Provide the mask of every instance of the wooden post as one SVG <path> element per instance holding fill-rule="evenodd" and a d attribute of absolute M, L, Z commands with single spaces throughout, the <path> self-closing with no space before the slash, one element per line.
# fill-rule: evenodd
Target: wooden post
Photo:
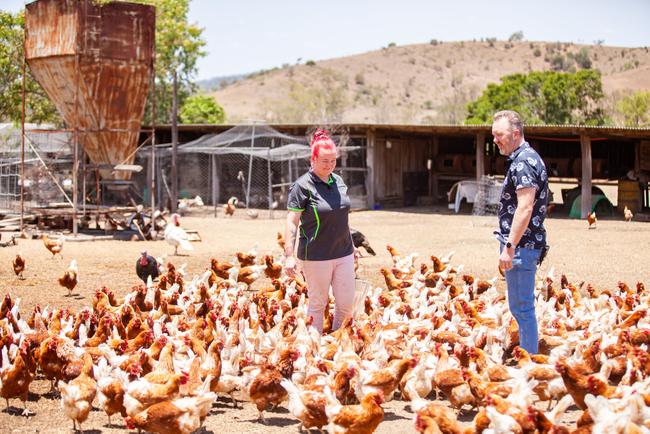
<path fill-rule="evenodd" d="M 217 182 L 217 177 L 216 156 L 214 155 L 210 155 L 211 163 L 211 189 L 212 201 L 214 208 L 214 217 L 217 218 L 217 212 L 218 205 L 217 190 L 218 187 Z"/>
<path fill-rule="evenodd" d="M 24 196 L 25 174 L 25 91 L 26 69 L 26 61 L 23 55 L 22 74 L 22 102 L 21 125 L 21 166 L 20 172 L 21 176 L 20 197 L 20 234 L 22 235 L 24 231 Z"/>
<path fill-rule="evenodd" d="M 269 214 L 269 218 L 273 219 L 273 214 L 272 201 L 273 203 L 272 194 L 272 175 L 271 160 L 270 147 L 267 151 L 267 170 L 268 192 L 268 196 Z"/>
<path fill-rule="evenodd" d="M 251 153 L 249 157 L 249 163 L 247 177 L 247 186 L 245 194 L 246 196 L 246 209 L 250 208 L 249 207 L 250 192 L 251 184 L 252 168 L 253 160 L 253 153 Z M 255 135 L 255 122 L 252 126 L 251 141 L 251 151 L 254 147 Z"/>
<path fill-rule="evenodd" d="M 87 157 L 84 149 L 81 149 L 81 162 L 82 184 L 82 212 L 85 221 L 86 213 L 86 196 L 87 192 L 86 179 L 86 161 Z"/>
<path fill-rule="evenodd" d="M 214 183 L 215 193 L 215 198 L 216 196 L 215 202 L 217 206 L 220 201 L 220 178 L 223 172 L 222 169 L 222 159 L 217 156 L 215 156 L 215 173 L 214 171 L 215 177 Z"/>
<path fill-rule="evenodd" d="M 582 133 L 580 137 L 581 145 L 582 171 L 581 207 L 581 218 L 585 219 L 591 210 L 592 196 L 592 166 L 591 143 L 590 137 Z"/>
<path fill-rule="evenodd" d="M 149 181 L 151 210 L 151 218 L 153 224 L 153 218 L 154 218 L 156 199 L 156 157 L 155 153 L 156 139 L 156 118 L 157 114 L 156 109 L 156 89 L 155 74 L 156 56 L 155 43 L 153 52 L 151 70 L 152 95 L 151 126 L 151 141 L 150 164 L 151 177 Z"/>
<path fill-rule="evenodd" d="M 476 136 L 476 179 L 477 183 L 481 181 L 481 179 L 484 174 L 485 142 L 485 131 L 479 131 Z"/>
<path fill-rule="evenodd" d="M 77 238 L 78 232 L 78 169 L 79 147 L 79 115 L 78 111 L 79 103 L 79 89 L 80 85 L 79 80 L 79 54 L 75 54 L 75 77 L 74 100 L 74 114 L 73 147 L 73 166 L 72 170 L 73 182 L 73 236 Z"/>
<path fill-rule="evenodd" d="M 367 169 L 366 174 L 366 184 L 367 206 L 370 210 L 374 209 L 375 203 L 375 199 L 374 186 L 375 182 L 373 169 L 374 165 L 375 131 L 371 128 L 369 128 L 366 133 L 366 165 Z"/>
<path fill-rule="evenodd" d="M 431 158 L 432 162 L 432 179 L 431 181 L 432 185 L 432 189 L 431 187 L 434 203 L 437 203 L 439 199 L 439 187 L 438 176 L 435 169 L 436 161 L 438 155 L 439 149 L 439 140 L 438 136 L 433 136 L 433 146 Z"/>
<path fill-rule="evenodd" d="M 344 151 L 340 153 L 340 160 L 341 164 L 340 173 L 343 180 L 346 185 L 349 185 L 349 173 L 347 170 L 348 151 Z"/>
<path fill-rule="evenodd" d="M 174 68 L 173 75 L 173 94 L 172 117 L 172 153 L 171 176 L 171 212 L 175 213 L 177 209 L 178 193 L 178 181 L 177 158 L 178 134 L 178 95 L 177 72 Z"/>
<path fill-rule="evenodd" d="M 145 168 L 146 166 L 146 175 L 145 188 L 149 188 L 151 184 L 152 170 L 152 166 L 151 162 L 152 158 L 150 154 L 146 156 L 146 160 L 147 162 Z M 151 215 L 153 218 L 153 214 L 154 210 L 152 206 L 151 211 Z M 144 193 L 143 196 L 144 198 Z"/>

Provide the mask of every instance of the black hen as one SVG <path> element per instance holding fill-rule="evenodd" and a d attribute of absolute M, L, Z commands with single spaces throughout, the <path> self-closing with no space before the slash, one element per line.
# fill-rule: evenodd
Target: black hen
<path fill-rule="evenodd" d="M 365 235 L 358 231 L 354 229 L 350 228 L 350 230 L 354 246 L 357 248 L 364 247 L 367 252 L 371 255 L 375 256 L 376 254 L 374 250 L 371 247 L 368 240 Z"/>
<path fill-rule="evenodd" d="M 152 255 L 148 255 L 146 251 L 143 251 L 140 258 L 136 261 L 136 272 L 139 278 L 146 284 L 149 276 L 151 276 L 152 280 L 157 279 L 160 273 L 157 261 Z"/>

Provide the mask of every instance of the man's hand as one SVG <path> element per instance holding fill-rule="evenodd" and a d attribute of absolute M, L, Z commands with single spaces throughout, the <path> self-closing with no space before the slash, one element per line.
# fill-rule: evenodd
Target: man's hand
<path fill-rule="evenodd" d="M 513 247 L 510 248 L 504 247 L 499 258 L 499 267 L 506 271 L 512 269 L 512 261 L 514 257 L 515 253 L 515 248 Z"/>
<path fill-rule="evenodd" d="M 285 273 L 286 273 L 288 277 L 294 277 L 296 273 L 296 266 L 297 266 L 295 257 L 293 256 L 287 256 L 285 260 L 284 269 L 285 267 Z"/>

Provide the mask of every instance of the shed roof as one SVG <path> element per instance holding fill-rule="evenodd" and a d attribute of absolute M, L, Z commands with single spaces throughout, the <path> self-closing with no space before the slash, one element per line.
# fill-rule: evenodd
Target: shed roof
<path fill-rule="evenodd" d="M 563 136 L 578 136 L 583 134 L 593 137 L 600 137 L 637 138 L 650 139 L 650 127 L 599 126 L 583 125 L 528 125 L 524 124 L 525 134 L 539 134 Z M 397 133 L 401 132 L 409 133 L 445 135 L 473 135 L 479 132 L 491 133 L 491 124 L 469 125 L 435 124 L 392 124 L 370 123 L 342 123 L 335 126 L 344 127 L 352 131 L 361 131 L 376 130 L 381 131 L 390 130 Z M 179 131 L 202 133 L 217 133 L 235 127 L 235 125 L 191 124 L 179 125 Z M 270 124 L 269 127 L 279 131 L 299 130 L 304 131 L 312 129 L 315 124 Z M 157 125 L 158 130 L 171 130 L 171 124 Z"/>

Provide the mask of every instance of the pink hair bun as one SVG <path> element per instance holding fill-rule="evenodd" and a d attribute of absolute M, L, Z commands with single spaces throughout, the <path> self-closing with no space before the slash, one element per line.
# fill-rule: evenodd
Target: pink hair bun
<path fill-rule="evenodd" d="M 322 129 L 319 129 L 314 133 L 310 146 L 313 146 L 316 142 L 325 141 L 331 141 L 328 131 Z"/>

